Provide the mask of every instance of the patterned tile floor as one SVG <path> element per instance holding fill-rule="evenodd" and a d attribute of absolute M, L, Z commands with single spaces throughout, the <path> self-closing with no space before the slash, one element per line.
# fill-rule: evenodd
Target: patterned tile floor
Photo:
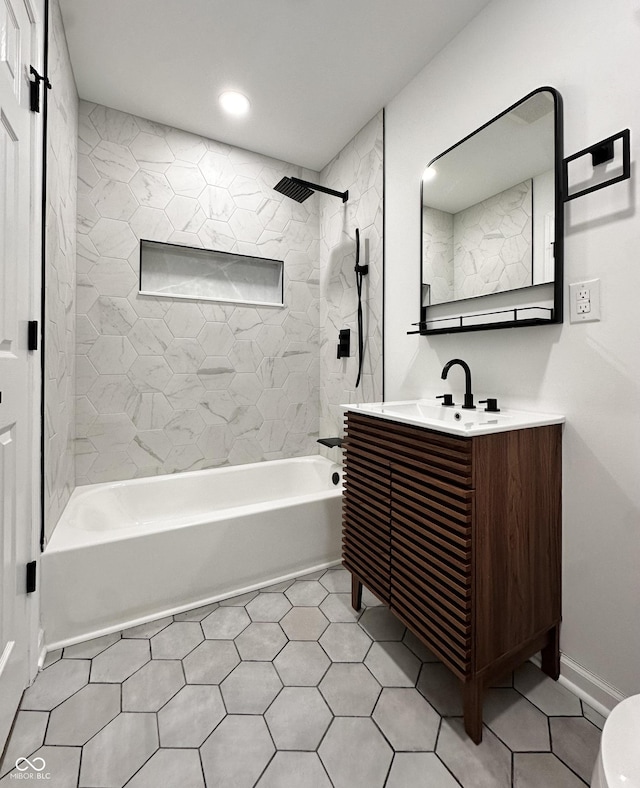
<path fill-rule="evenodd" d="M 464 734 L 457 680 L 366 590 L 363 611 L 357 615 L 350 607 L 350 575 L 336 568 L 66 648 L 48 655 L 46 666 L 24 696 L 0 771 L 0 786 L 16 784 L 16 760 L 25 757 L 51 779 L 40 783 L 61 788 L 124 786 L 131 788 L 396 788 L 445 788 L 464 787 L 575 788 L 588 784 L 598 748 L 602 718 L 529 663 L 486 692 L 483 743 L 475 747 Z M 33 769 L 22 760 L 23 778 Z"/>

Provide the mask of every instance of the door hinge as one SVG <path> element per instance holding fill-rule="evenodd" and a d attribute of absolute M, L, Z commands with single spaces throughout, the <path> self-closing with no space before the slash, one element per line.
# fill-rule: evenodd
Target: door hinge
<path fill-rule="evenodd" d="M 33 560 L 26 565 L 26 592 L 29 593 L 35 592 L 36 588 L 36 562 L 37 561 Z"/>
<path fill-rule="evenodd" d="M 34 351 L 38 349 L 38 340 L 39 336 L 38 325 L 38 320 L 28 321 L 28 351 Z"/>
<path fill-rule="evenodd" d="M 36 78 L 30 81 L 30 108 L 32 112 L 40 113 L 40 82 L 44 82 L 46 88 L 51 89 L 52 85 L 47 77 L 41 76 L 33 66 L 30 66 L 30 74 Z"/>

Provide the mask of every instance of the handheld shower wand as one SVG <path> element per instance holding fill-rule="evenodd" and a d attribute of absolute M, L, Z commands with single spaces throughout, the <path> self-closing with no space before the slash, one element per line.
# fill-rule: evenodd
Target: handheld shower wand
<path fill-rule="evenodd" d="M 356 258 L 354 270 L 356 274 L 356 283 L 358 298 L 358 307 L 357 311 L 358 325 L 358 373 L 355 388 L 358 388 L 361 380 L 364 350 L 363 323 L 362 296 L 363 277 L 368 274 L 369 265 L 359 265 L 360 253 L 360 232 L 357 227 L 355 231 L 356 237 Z"/>

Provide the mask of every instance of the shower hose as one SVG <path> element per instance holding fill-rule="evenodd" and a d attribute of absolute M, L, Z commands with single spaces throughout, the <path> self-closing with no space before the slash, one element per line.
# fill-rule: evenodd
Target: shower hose
<path fill-rule="evenodd" d="M 360 251 L 360 233 L 357 227 L 355 231 L 356 237 L 356 260 L 355 264 L 356 282 L 358 301 L 357 313 L 358 327 L 358 373 L 355 388 L 359 386 L 361 379 L 363 363 L 364 348 L 363 325 L 362 293 L 363 277 L 368 274 L 369 265 L 359 265 Z"/>

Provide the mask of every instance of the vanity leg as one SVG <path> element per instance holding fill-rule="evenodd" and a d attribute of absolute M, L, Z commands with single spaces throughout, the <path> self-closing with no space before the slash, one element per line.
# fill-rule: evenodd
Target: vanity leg
<path fill-rule="evenodd" d="M 475 744 L 480 744 L 482 740 L 482 703 L 483 689 L 482 680 L 473 678 L 463 684 L 463 698 L 464 724 L 465 730 Z"/>
<path fill-rule="evenodd" d="M 354 610 L 359 611 L 362 605 L 362 584 L 355 575 L 352 574 L 351 584 L 352 598 L 352 606 Z"/>
<path fill-rule="evenodd" d="M 542 671 L 556 681 L 560 673 L 559 624 L 549 630 L 547 645 L 542 648 L 541 653 L 541 665 Z"/>

